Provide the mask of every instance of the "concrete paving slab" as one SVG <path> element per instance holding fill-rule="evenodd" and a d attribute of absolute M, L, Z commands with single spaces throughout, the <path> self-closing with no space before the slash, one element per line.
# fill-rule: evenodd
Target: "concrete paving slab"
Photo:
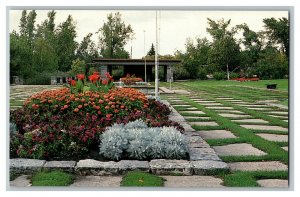
<path fill-rule="evenodd" d="M 261 180 L 257 180 L 257 182 L 261 187 L 272 188 L 287 188 L 288 186 L 288 180 L 278 179 L 263 179 Z"/>
<path fill-rule="evenodd" d="M 190 108 L 185 108 L 185 110 L 198 110 L 198 108 L 194 107 L 188 107 Z"/>
<path fill-rule="evenodd" d="M 29 176 L 27 175 L 22 175 L 18 177 L 12 181 L 10 181 L 10 186 L 13 187 L 27 187 L 31 186 L 30 179 L 29 181 Z"/>
<path fill-rule="evenodd" d="M 242 119 L 240 120 L 232 120 L 233 122 L 246 123 L 267 123 L 269 122 L 261 119 Z"/>
<path fill-rule="evenodd" d="M 278 126 L 264 125 L 239 125 L 241 126 L 248 129 L 263 130 L 269 130 L 284 131 L 288 131 L 288 129 L 283 127 Z"/>
<path fill-rule="evenodd" d="M 235 109 L 231 107 L 219 106 L 209 106 L 205 108 L 212 109 L 225 110 L 231 110 Z"/>
<path fill-rule="evenodd" d="M 210 119 L 210 117 L 206 117 L 192 116 L 183 116 L 185 120 L 186 119 L 201 119 L 206 120 Z"/>
<path fill-rule="evenodd" d="M 200 111 L 181 111 L 181 113 L 195 114 L 206 114 L 204 112 Z"/>
<path fill-rule="evenodd" d="M 219 115 L 224 117 L 231 118 L 241 118 L 252 117 L 250 115 L 238 114 L 223 113 L 220 113 Z"/>
<path fill-rule="evenodd" d="M 240 143 L 238 144 L 232 144 L 220 146 L 213 146 L 214 149 L 218 155 L 223 156 L 243 156 L 254 155 L 259 156 L 266 155 L 268 154 L 254 147 L 250 144 L 244 143 Z"/>
<path fill-rule="evenodd" d="M 258 108 L 265 107 L 269 107 L 267 105 L 263 105 L 249 104 L 242 104 L 239 106 L 247 107 Z"/>
<path fill-rule="evenodd" d="M 73 184 L 70 185 L 70 187 L 107 187 L 111 188 L 120 187 L 120 183 L 122 180 L 122 176 L 78 176 Z"/>
<path fill-rule="evenodd" d="M 258 133 L 259 134 L 255 134 L 267 140 L 277 142 L 288 142 L 288 135 L 282 135 L 274 134 Z"/>
<path fill-rule="evenodd" d="M 288 166 L 278 161 L 265 161 L 261 162 L 238 162 L 228 163 L 229 166 L 231 170 L 251 171 L 283 171 L 288 170 Z"/>
<path fill-rule="evenodd" d="M 175 107 L 191 107 L 191 105 L 181 104 L 178 104 L 174 105 L 171 106 Z"/>
<path fill-rule="evenodd" d="M 235 98 L 225 97 L 218 97 L 215 99 L 222 100 L 231 100 Z"/>
<path fill-rule="evenodd" d="M 191 124 L 192 126 L 196 125 L 194 126 L 218 126 L 218 123 L 212 121 L 210 122 L 192 122 L 188 123 Z"/>
<path fill-rule="evenodd" d="M 200 100 L 202 101 L 197 101 L 197 103 L 218 103 L 216 101 L 204 100 Z"/>
<path fill-rule="evenodd" d="M 288 115 L 288 112 L 284 111 L 271 111 L 273 112 L 269 112 L 268 114 L 277 115 Z"/>
<path fill-rule="evenodd" d="M 215 110 L 219 113 L 229 113 L 232 114 L 230 113 L 235 114 L 246 114 L 244 112 L 236 110 Z"/>
<path fill-rule="evenodd" d="M 288 149 L 288 146 L 283 147 L 281 148 L 285 150 L 288 151 L 289 147 Z"/>
<path fill-rule="evenodd" d="M 233 138 L 237 138 L 236 136 L 229 131 L 225 130 L 210 130 L 206 131 L 200 131 L 196 132 L 199 133 L 202 138 L 207 139 L 224 139 Z"/>
<path fill-rule="evenodd" d="M 282 115 L 284 116 L 272 115 L 268 115 L 274 117 L 281 119 L 288 119 L 288 116 Z"/>
<path fill-rule="evenodd" d="M 222 106 L 222 104 L 220 103 L 201 103 L 201 105 L 206 106 Z"/>
<path fill-rule="evenodd" d="M 249 109 L 259 111 L 269 111 L 273 109 L 269 108 L 250 108 L 252 107 L 248 108 Z"/>
<path fill-rule="evenodd" d="M 211 176 L 162 176 L 166 181 L 164 185 L 165 187 L 174 188 L 199 188 L 204 187 L 206 188 L 225 187 L 221 184 L 223 183 L 222 179 Z"/>

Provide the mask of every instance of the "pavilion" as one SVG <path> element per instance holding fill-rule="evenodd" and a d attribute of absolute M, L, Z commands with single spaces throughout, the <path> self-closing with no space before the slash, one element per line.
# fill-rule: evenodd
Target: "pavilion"
<path fill-rule="evenodd" d="M 98 58 L 93 60 L 93 64 L 92 62 L 93 67 L 99 67 L 100 72 L 103 77 L 107 71 L 108 72 L 112 73 L 113 67 L 114 66 L 123 66 L 123 73 L 125 74 L 130 73 L 132 76 L 133 74 L 137 77 L 139 77 L 145 80 L 145 60 L 143 59 L 110 59 Z M 173 66 L 181 62 L 181 60 L 159 60 L 158 65 L 163 68 L 164 72 L 164 77 L 163 81 L 167 81 L 168 82 L 173 81 Z M 155 60 L 146 60 L 146 69 L 147 81 L 154 81 L 155 79 L 152 73 L 153 70 L 155 66 Z"/>

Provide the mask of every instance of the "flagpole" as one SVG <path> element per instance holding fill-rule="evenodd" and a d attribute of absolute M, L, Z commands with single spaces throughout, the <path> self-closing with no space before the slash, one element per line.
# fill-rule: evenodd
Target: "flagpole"
<path fill-rule="evenodd" d="M 146 56 L 145 47 L 146 43 L 145 38 L 145 32 L 147 31 L 143 30 L 144 34 L 144 60 L 145 74 L 145 82 L 147 82 L 147 78 L 146 69 Z"/>
<path fill-rule="evenodd" d="M 156 43 L 155 58 L 155 97 L 158 98 L 158 25 L 157 14 L 157 10 L 156 12 Z"/>

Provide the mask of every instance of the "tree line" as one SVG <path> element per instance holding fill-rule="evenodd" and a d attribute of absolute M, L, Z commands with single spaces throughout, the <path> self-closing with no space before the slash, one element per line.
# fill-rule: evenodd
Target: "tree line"
<path fill-rule="evenodd" d="M 125 24 L 119 12 L 108 14 L 106 20 L 96 33 L 89 33 L 78 43 L 75 39 L 77 38 L 76 23 L 71 15 L 58 25 L 55 23 L 56 11 L 49 11 L 45 20 L 39 24 L 36 24 L 36 20 L 37 14 L 35 10 L 28 11 L 23 9 L 19 25 L 19 31 L 12 31 L 10 34 L 10 76 L 20 76 L 24 78 L 26 84 L 48 84 L 50 81 L 50 76 L 67 76 L 81 72 L 84 72 L 85 65 L 93 59 L 101 57 L 106 58 L 130 58 L 129 52 L 123 49 L 129 40 L 134 38 L 134 32 L 130 24 Z M 187 39 L 185 51 L 177 51 L 171 55 L 160 56 L 160 58 L 175 59 L 181 59 L 182 63 L 175 66 L 175 79 L 184 79 L 188 78 L 201 79 L 206 79 L 208 75 L 212 75 L 217 79 L 222 79 L 231 78 L 239 76 L 251 76 L 256 75 L 264 79 L 275 78 L 282 78 L 288 75 L 289 39 L 289 22 L 287 18 L 267 18 L 263 20 L 264 24 L 264 30 L 257 32 L 250 29 L 247 24 L 241 24 L 230 28 L 231 19 L 226 21 L 223 19 L 216 21 L 208 18 L 208 26 L 207 31 L 212 38 L 212 42 L 205 38 Z M 153 43 L 146 57 L 147 58 L 154 58 L 155 50 Z M 93 34 L 99 37 L 96 44 L 92 39 Z M 242 33 L 242 38 L 237 39 L 238 33 Z"/>
<path fill-rule="evenodd" d="M 175 79 L 183 79 L 187 78 L 202 79 L 206 79 L 209 74 L 213 75 L 217 79 L 224 79 L 240 77 L 251 77 L 256 76 L 265 79 L 276 79 L 283 78 L 288 76 L 289 44 L 289 22 L 287 18 L 283 17 L 278 19 L 272 18 L 267 18 L 263 19 L 264 26 L 264 30 L 258 32 L 252 31 L 246 23 L 230 27 L 231 20 L 227 20 L 222 19 L 217 21 L 208 18 L 208 26 L 207 31 L 212 38 L 212 42 L 205 38 L 187 39 L 185 52 L 177 51 L 174 56 L 183 60 L 183 64 L 175 66 Z M 242 37 L 238 39 L 236 35 L 240 33 Z"/>
<path fill-rule="evenodd" d="M 63 76 L 73 74 L 77 72 L 81 72 L 86 63 L 90 62 L 95 58 L 101 57 L 106 58 L 129 58 L 129 54 L 124 48 L 127 42 L 131 39 L 134 34 L 133 30 L 130 25 L 127 25 L 122 21 L 120 12 L 108 14 L 106 22 L 100 27 L 96 33 L 89 33 L 86 35 L 80 43 L 76 42 L 77 33 L 76 30 L 76 23 L 70 14 L 65 21 L 57 25 L 55 23 L 56 11 L 49 11 L 45 20 L 40 24 L 36 24 L 36 20 L 37 14 L 35 10 L 29 11 L 23 9 L 19 25 L 19 32 L 14 30 L 10 34 L 10 76 L 20 76 L 24 78 L 26 84 L 48 84 L 52 75 L 58 75 Z M 98 44 L 91 39 L 94 34 L 98 35 Z"/>

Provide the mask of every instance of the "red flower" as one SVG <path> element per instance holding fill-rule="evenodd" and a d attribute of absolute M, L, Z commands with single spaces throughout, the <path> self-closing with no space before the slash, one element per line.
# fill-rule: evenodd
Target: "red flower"
<path fill-rule="evenodd" d="M 108 83 L 108 81 L 106 80 L 102 80 L 102 84 L 105 85 L 109 84 Z"/>
<path fill-rule="evenodd" d="M 78 80 L 84 80 L 85 77 L 84 74 L 77 74 L 76 76 Z"/>
<path fill-rule="evenodd" d="M 76 81 L 75 80 L 71 80 L 71 83 L 70 81 L 71 86 L 76 86 Z"/>
<path fill-rule="evenodd" d="M 92 76 L 91 74 L 89 77 L 89 79 L 92 83 L 96 83 L 96 80 L 97 82 L 100 78 L 100 74 L 99 76 L 98 72 L 94 72 Z"/>

